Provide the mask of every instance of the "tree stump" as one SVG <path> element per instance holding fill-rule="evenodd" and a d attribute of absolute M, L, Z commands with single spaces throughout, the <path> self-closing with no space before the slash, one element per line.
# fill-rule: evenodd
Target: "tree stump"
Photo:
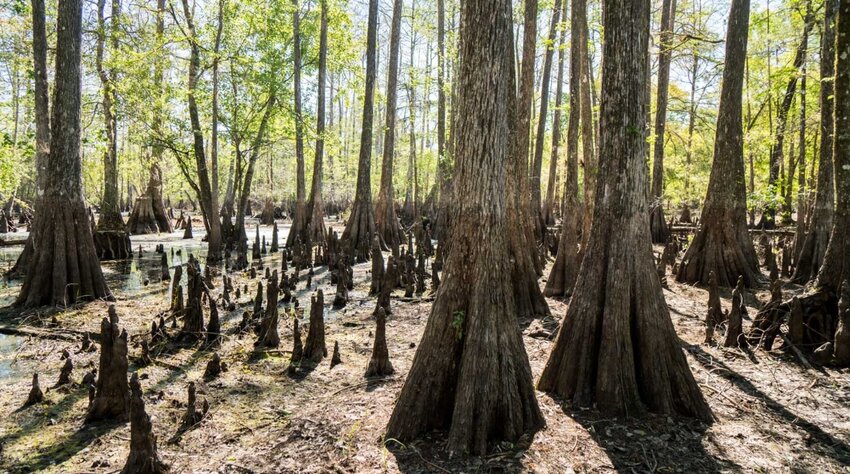
<path fill-rule="evenodd" d="M 114 305 L 109 305 L 109 318 L 104 318 L 101 323 L 101 342 L 98 377 L 95 389 L 94 399 L 90 403 L 85 419 L 85 423 L 106 419 L 111 419 L 119 421 L 126 421 L 128 416 L 130 395 L 127 377 L 128 365 L 128 351 L 127 342 L 128 338 L 126 330 L 119 331 L 118 318 Z"/>
<path fill-rule="evenodd" d="M 381 287 L 384 271 L 384 262 L 383 255 L 381 251 L 380 241 L 377 234 L 373 236 L 371 246 L 372 271 L 371 280 L 370 295 L 378 295 L 381 291 Z"/>
<path fill-rule="evenodd" d="M 185 221 L 185 225 L 184 230 L 183 239 L 193 239 L 192 222 L 191 215 L 187 215 L 187 217 Z"/>
<path fill-rule="evenodd" d="M 196 425 L 202 421 L 209 409 L 209 405 L 206 399 L 199 410 L 197 406 L 195 382 L 190 382 L 188 386 L 188 395 L 187 408 L 183 420 L 183 429 L 188 429 Z"/>
<path fill-rule="evenodd" d="M 130 394 L 129 410 L 130 426 L 130 452 L 121 474 L 157 474 L 169 472 L 169 468 L 158 456 L 156 437 L 153 433 L 151 420 L 150 416 L 146 413 L 138 373 L 134 372 L 129 382 Z"/>
<path fill-rule="evenodd" d="M 71 375 L 73 371 L 74 367 L 73 363 L 70 357 L 65 359 L 65 362 L 60 372 L 59 378 L 53 388 L 55 388 L 66 385 L 71 383 Z"/>
<path fill-rule="evenodd" d="M 323 293 L 320 288 L 311 299 L 310 319 L 306 341 L 304 347 L 304 357 L 309 360 L 315 363 L 319 363 L 322 359 L 327 356 L 327 350 L 325 341 L 324 312 L 324 302 Z"/>
<path fill-rule="evenodd" d="M 742 328 L 742 320 L 745 313 L 743 302 L 743 295 L 744 287 L 743 278 L 740 277 L 732 294 L 731 302 L 732 306 L 731 310 L 727 319 L 727 326 L 726 337 L 724 343 L 724 347 L 738 347 L 746 344 L 746 338 L 743 337 Z"/>
<path fill-rule="evenodd" d="M 170 281 L 171 277 L 168 263 L 167 254 L 163 253 L 161 255 L 161 281 Z"/>
<path fill-rule="evenodd" d="M 291 355 L 290 364 L 288 368 L 288 373 L 294 373 L 300 365 L 303 358 L 303 348 L 301 338 L 301 334 L 297 317 L 293 319 L 293 347 Z"/>
<path fill-rule="evenodd" d="M 841 295 L 838 304 L 838 320 L 837 329 L 835 333 L 834 351 L 833 353 L 836 364 L 845 367 L 850 366 L 850 283 L 846 278 L 841 285 Z"/>
<path fill-rule="evenodd" d="M 708 305 L 709 311 L 708 316 L 715 326 L 722 324 L 725 320 L 720 301 L 719 290 L 716 277 L 713 271 L 709 273 L 709 294 Z"/>
<path fill-rule="evenodd" d="M 757 313 L 750 330 L 746 336 L 748 344 L 755 345 L 761 345 L 763 349 L 768 351 L 772 349 L 773 343 L 779 331 L 781 325 L 784 319 L 786 309 L 782 299 L 782 282 L 775 279 L 771 285 L 771 299 L 763 309 Z"/>
<path fill-rule="evenodd" d="M 221 373 L 226 371 L 227 367 L 225 363 L 221 361 L 219 354 L 215 352 L 210 360 L 205 367 L 205 371 L 203 376 L 204 380 L 209 381 L 214 379 L 218 377 Z"/>
<path fill-rule="evenodd" d="M 209 321 L 206 330 L 206 346 L 216 346 L 220 344 L 221 340 L 221 327 L 217 307 L 214 301 L 210 298 L 209 303 Z"/>
<path fill-rule="evenodd" d="M 267 284 L 267 303 L 264 315 L 260 324 L 258 338 L 254 346 L 261 347 L 275 348 L 279 346 L 280 340 L 278 330 L 278 310 L 277 306 L 279 287 L 277 270 L 276 270 Z"/>
<path fill-rule="evenodd" d="M 385 376 L 393 374 L 394 370 L 390 361 L 388 351 L 386 340 L 386 314 L 383 308 L 379 308 L 376 317 L 376 327 L 372 353 L 370 361 L 365 374 L 366 377 L 379 376 Z"/>
<path fill-rule="evenodd" d="M 197 259 L 191 254 L 187 266 L 187 298 L 185 314 L 183 321 L 183 326 L 180 333 L 180 337 L 185 340 L 196 340 L 202 337 L 204 330 L 204 318 L 201 298 L 202 294 L 206 293 L 206 287 L 202 277 L 200 265 Z"/>
<path fill-rule="evenodd" d="M 271 253 L 275 253 L 279 251 L 279 247 L 278 226 L 275 221 L 273 224 L 273 229 L 270 250 Z"/>
<path fill-rule="evenodd" d="M 337 288 L 333 302 L 333 307 L 336 309 L 344 307 L 347 304 L 349 297 L 348 293 L 347 272 L 345 265 L 342 260 L 338 260 L 337 271 L 335 271 Z"/>
<path fill-rule="evenodd" d="M 23 407 L 27 407 L 35 404 L 40 403 L 44 400 L 44 396 L 43 392 L 40 387 L 38 374 L 34 372 L 32 379 L 32 384 L 31 389 Z"/>
<path fill-rule="evenodd" d="M 338 341 L 334 341 L 334 347 L 330 363 L 330 367 L 331 369 L 337 365 L 341 364 L 342 362 L 340 355 Z"/>

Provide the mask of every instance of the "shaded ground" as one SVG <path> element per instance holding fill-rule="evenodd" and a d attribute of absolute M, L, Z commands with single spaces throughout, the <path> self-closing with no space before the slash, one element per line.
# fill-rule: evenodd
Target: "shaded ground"
<path fill-rule="evenodd" d="M 244 273 L 233 278 L 238 287 L 249 283 L 250 295 L 243 294 L 236 312 L 220 312 L 225 339 L 219 352 L 231 369 L 213 382 L 203 382 L 202 373 L 212 353 L 193 347 L 162 347 L 154 350 L 156 364 L 140 369 L 148 412 L 153 416 L 161 456 L 177 472 L 569 472 L 846 472 L 850 462 L 850 371 L 806 370 L 790 355 L 757 351 L 749 355 L 740 351 L 701 345 L 707 294 L 703 289 L 673 284 L 665 296 L 693 371 L 719 421 L 710 426 L 687 420 L 651 416 L 623 421 L 592 410 L 577 410 L 540 392 L 538 396 L 548 427 L 515 446 L 500 446 L 489 456 L 464 460 L 446 458 L 440 435 L 405 445 L 383 439 L 383 430 L 419 342 L 430 308 L 429 294 L 404 302 L 396 292 L 387 326 L 389 352 L 397 374 L 393 378 L 368 380 L 363 377 L 371 351 L 374 299 L 367 297 L 369 264 L 355 266 L 356 287 L 350 303 L 337 313 L 326 308 L 328 351 L 339 341 L 343 363 L 330 370 L 328 358 L 310 372 L 292 379 L 286 372 L 292 345 L 291 320 L 281 317 L 281 350 L 253 353 L 253 334 L 239 336 L 235 329 L 257 286 Z M 96 332 L 107 305 L 99 302 L 57 314 L 59 328 L 39 327 L 53 315 L 23 314 L 26 323 L 56 338 L 28 337 L 2 358 L 13 371 L 0 376 L 0 472 L 118 472 L 124 464 L 130 443 L 128 425 L 81 426 L 87 403 L 85 388 L 47 390 L 45 404 L 18 411 L 29 390 L 29 371 L 38 370 L 44 388 L 54 383 L 61 367 L 60 352 L 67 348 L 74 356 L 76 382 L 97 362 L 97 352 L 76 354 L 80 331 Z M 150 282 L 148 286 L 132 284 L 118 294 L 117 312 L 131 336 L 130 356 L 139 355 L 139 341 L 156 315 L 167 309 L 166 283 Z M 549 300 L 554 318 L 547 321 L 521 321 L 534 376 L 539 376 L 553 343 L 547 337 L 565 314 L 565 302 Z M 199 426 L 179 434 L 189 381 L 197 382 L 199 399 L 208 399 L 211 409 Z M 297 290 L 301 308 L 306 308 L 317 281 L 329 306 L 335 290 L 329 285 L 327 273 L 319 270 L 311 290 L 305 290 L 303 276 Z M 280 269 L 280 254 L 263 258 L 267 266 Z M 766 300 L 766 293 L 745 299 L 750 306 Z M 137 262 L 135 278 L 143 280 L 145 264 Z M 18 288 L 0 290 L 0 298 L 12 296 Z M 8 312 L 0 325 L 10 326 L 10 317 L 22 317 Z"/>

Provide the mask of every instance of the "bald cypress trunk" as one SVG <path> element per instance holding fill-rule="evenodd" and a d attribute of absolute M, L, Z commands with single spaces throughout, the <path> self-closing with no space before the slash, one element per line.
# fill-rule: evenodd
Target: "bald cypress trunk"
<path fill-rule="evenodd" d="M 310 197 L 307 207 L 308 208 L 307 239 L 311 242 L 320 242 L 324 241 L 326 234 L 324 222 L 324 204 L 322 196 L 325 120 L 325 89 L 327 69 L 327 35 L 328 31 L 327 0 L 320 0 L 321 11 L 320 28 L 319 61 L 317 103 L 316 135 L 317 133 L 313 173 Z"/>
<path fill-rule="evenodd" d="M 606 413 L 632 415 L 645 411 L 692 416 L 708 421 L 713 417 L 689 368 L 672 324 L 659 281 L 655 273 L 648 219 L 645 130 L 647 103 L 646 90 L 650 0 L 607 0 L 603 14 L 604 41 L 600 122 L 599 170 L 593 224 L 573 297 L 549 359 L 537 387 L 570 400 L 580 406 L 595 406 Z"/>
<path fill-rule="evenodd" d="M 295 142 L 296 156 L 296 204 L 291 228 L 288 235 L 286 245 L 291 248 L 299 239 L 302 243 L 307 243 L 307 224 L 308 218 L 307 214 L 306 191 L 303 133 L 302 99 L 301 88 L 301 49 L 299 7 L 298 0 L 292 0 L 293 6 L 293 43 L 294 97 Z"/>
<path fill-rule="evenodd" d="M 719 286 L 734 287 L 739 275 L 743 277 L 745 286 L 753 287 L 759 280 L 758 260 L 746 224 L 746 188 L 744 171 L 742 113 L 742 94 L 744 70 L 746 56 L 750 5 L 748 0 L 733 0 L 730 10 L 726 43 L 726 54 L 716 132 L 714 158 L 707 192 L 699 227 L 680 264 L 677 280 L 682 282 L 707 284 L 711 271 L 715 273 Z"/>
<path fill-rule="evenodd" d="M 365 261 L 369 259 L 371 236 L 376 232 L 375 217 L 371 195 L 371 160 L 374 94 L 376 70 L 377 31 L 377 0 L 369 0 L 367 39 L 365 88 L 358 169 L 355 197 L 352 210 L 341 238 L 352 252 L 357 261 Z"/>
<path fill-rule="evenodd" d="M 583 30 L 586 26 L 586 0 L 572 0 L 573 16 L 572 14 L 570 29 L 577 40 L 571 41 L 570 52 L 569 112 L 567 128 L 567 160 L 561 230 L 557 254 L 544 291 L 545 296 L 571 296 L 579 268 L 580 261 L 578 253 L 578 234 L 580 223 L 580 210 L 578 196 L 578 184 L 579 140 L 581 113 L 582 52 L 584 45 L 581 39 Z"/>
<path fill-rule="evenodd" d="M 516 133 L 516 139 L 507 162 L 507 210 L 511 255 L 513 263 L 512 274 L 516 314 L 520 316 L 540 316 L 549 314 L 549 309 L 537 282 L 538 273 L 542 268 L 536 248 L 536 236 L 540 235 L 540 226 L 539 211 L 532 212 L 530 195 L 531 191 L 528 174 L 529 134 L 534 78 L 534 68 L 537 10 L 537 0 L 525 0 L 525 28 L 523 42 L 523 59 L 521 71 L 519 75 L 520 84 L 518 97 L 511 100 L 515 107 L 509 107 L 509 120 Z"/>
<path fill-rule="evenodd" d="M 663 188 L 665 127 L 666 123 L 670 68 L 673 43 L 672 35 L 675 23 L 676 0 L 664 0 L 662 5 L 661 36 L 661 41 L 658 58 L 659 67 L 657 97 L 656 96 L 655 136 L 651 193 L 652 197 L 650 219 L 650 229 L 653 243 L 663 243 L 667 241 L 669 234 L 663 211 Z"/>
<path fill-rule="evenodd" d="M 97 21 L 98 29 L 96 49 L 96 69 L 101 82 L 102 92 L 102 109 L 108 148 L 104 151 L 103 162 L 104 189 L 101 203 L 100 214 L 94 238 L 96 250 L 101 260 L 127 259 L 132 256 L 130 238 L 120 213 L 120 203 L 118 186 L 117 139 L 118 128 L 117 111 L 116 70 L 106 70 L 104 63 L 104 56 L 107 40 L 107 27 L 104 13 L 106 0 L 97 0 Z M 120 0 L 112 0 L 111 4 L 109 32 L 110 55 L 118 54 L 118 35 L 120 17 Z"/>
<path fill-rule="evenodd" d="M 816 194 L 809 226 L 799 254 L 797 255 L 793 280 L 802 283 L 815 278 L 822 265 L 828 244 L 833 220 L 835 191 L 833 177 L 832 148 L 834 120 L 833 78 L 835 73 L 835 62 L 829 58 L 835 58 L 835 24 L 837 0 L 829 0 L 824 3 L 824 24 L 821 36 L 820 87 L 820 139 Z"/>
<path fill-rule="evenodd" d="M 542 208 L 542 193 L 541 186 L 544 142 L 548 109 L 550 81 L 553 56 L 555 48 L 555 37 L 557 30 L 562 0 L 555 0 L 552 13 L 544 58 L 544 65 L 542 74 L 541 97 L 539 116 L 532 166 L 532 214 L 537 216 L 541 220 L 540 225 L 545 228 L 546 220 Z M 553 141 L 553 148 L 556 146 Z"/>
<path fill-rule="evenodd" d="M 561 17 L 562 25 L 557 48 L 559 52 L 558 57 L 558 70 L 556 80 L 555 102 L 554 106 L 552 140 L 547 192 L 543 210 L 543 221 L 546 226 L 555 224 L 555 189 L 557 185 L 557 166 L 559 159 L 559 155 L 561 135 L 561 115 L 563 88 L 564 62 L 566 37 L 566 17 L 569 4 L 567 0 L 562 0 L 563 6 Z"/>
<path fill-rule="evenodd" d="M 461 3 L 460 59 L 457 79 L 458 83 L 456 150 L 457 164 L 454 181 L 454 201 L 450 241 L 451 249 L 446 256 L 444 279 L 438 290 L 425 331 L 387 427 L 387 437 L 407 442 L 433 430 L 448 430 L 448 447 L 452 452 L 482 454 L 494 443 L 518 440 L 522 434 L 540 429 L 544 423 L 532 388 L 530 367 L 516 322 L 509 260 L 510 250 L 507 205 L 509 180 L 503 163 L 509 159 L 516 131 L 511 124 L 515 102 L 514 64 L 512 50 L 511 3 L 507 0 L 469 0 Z"/>
<path fill-rule="evenodd" d="M 186 21 L 187 40 L 189 44 L 190 57 L 188 69 L 188 86 L 187 103 L 193 137 L 192 144 L 192 153 L 197 174 L 197 181 L 194 186 L 202 212 L 207 233 L 208 250 L 207 261 L 216 262 L 221 259 L 222 241 L 221 222 L 218 216 L 218 204 L 217 187 L 213 187 L 210 175 L 216 178 L 217 174 L 215 167 L 211 170 L 207 161 L 205 144 L 196 97 L 197 85 L 201 72 L 200 48 L 198 44 L 192 8 L 187 0 L 182 0 L 183 11 Z"/>
<path fill-rule="evenodd" d="M 35 216 L 39 214 L 40 200 L 45 187 L 51 136 L 50 129 L 49 95 L 47 65 L 47 41 L 45 21 L 45 9 L 44 0 L 32 0 L 32 36 L 35 114 L 36 130 L 36 194 L 33 207 Z M 23 250 L 9 274 L 13 276 L 21 276 L 26 274 L 34 252 L 33 242 L 38 231 L 33 225 Z"/>
<path fill-rule="evenodd" d="M 81 300 L 112 297 L 104 279 L 96 253 L 83 194 L 80 150 L 82 1 L 78 0 L 63 0 L 58 7 L 55 85 L 51 121 L 53 125 L 49 155 L 45 169 L 44 193 L 40 202 L 41 210 L 35 216 L 34 250 L 28 271 L 16 303 L 24 306 L 55 305 L 68 305 Z"/>
<path fill-rule="evenodd" d="M 387 246 L 393 247 L 404 241 L 403 233 L 395 209 L 395 199 L 393 181 L 393 164 L 395 152 L 395 142 L 399 53 L 401 29 L 402 0 L 394 0 L 390 39 L 390 48 L 387 71 L 386 109 L 381 180 L 379 193 L 375 211 L 375 223 L 379 234 Z"/>

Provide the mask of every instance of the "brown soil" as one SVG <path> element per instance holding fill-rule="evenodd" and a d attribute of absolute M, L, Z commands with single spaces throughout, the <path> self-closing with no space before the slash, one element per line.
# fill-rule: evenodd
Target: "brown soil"
<path fill-rule="evenodd" d="M 335 312 L 326 298 L 326 335 L 328 347 L 338 341 L 342 363 L 331 369 L 327 358 L 314 369 L 288 375 L 293 326 L 281 307 L 281 348 L 254 353 L 254 335 L 236 333 L 243 311 L 253 305 L 249 295 L 242 294 L 235 311 L 220 310 L 223 341 L 217 350 L 229 371 L 206 383 L 202 375 L 213 353 L 194 346 L 151 346 L 152 365 L 138 369 L 147 413 L 151 416 L 161 459 L 177 472 L 567 472 L 570 468 L 578 472 L 846 472 L 850 463 L 850 370 L 808 369 L 790 353 L 756 350 L 751 353 L 720 347 L 722 332 L 715 335 L 716 346 L 703 345 L 706 290 L 676 283 L 671 276 L 665 295 L 690 365 L 718 421 L 709 426 L 695 421 L 654 416 L 628 420 L 614 419 L 592 410 L 577 410 L 538 391 L 537 396 L 548 427 L 515 446 L 498 446 L 488 457 L 448 458 L 442 435 L 404 445 L 383 438 L 384 429 L 428 318 L 432 297 L 402 299 L 400 289 L 393 294 L 393 310 L 386 323 L 387 345 L 396 375 L 368 380 L 363 376 L 372 352 L 375 298 L 368 298 L 370 263 L 355 265 L 355 287 L 345 308 Z M 75 358 L 74 382 L 97 364 L 98 351 L 78 353 L 82 331 L 98 334 L 100 321 L 107 312 L 106 303 L 97 302 L 56 314 L 60 327 L 48 328 L 52 315 L 24 314 L 25 323 L 57 338 L 30 337 L 13 356 L 27 374 L 0 381 L 0 472 L 117 472 L 124 465 L 129 451 L 130 424 L 83 424 L 88 402 L 88 389 L 78 386 L 45 391 L 45 402 L 20 410 L 31 388 L 31 371 L 37 371 L 43 380 L 55 380 L 61 367 L 60 352 L 66 348 Z M 130 336 L 131 372 L 141 351 L 140 340 L 149 333 L 152 320 L 169 309 L 168 283 L 152 283 L 133 298 L 121 298 L 115 303 L 122 325 Z M 539 377 L 553 343 L 545 335 L 554 332 L 567 307 L 563 301 L 548 299 L 553 318 L 521 322 L 535 380 Z M 182 428 L 188 382 L 197 384 L 198 400 L 208 400 L 211 409 L 195 427 Z M 311 290 L 304 291 L 304 275 L 296 293 L 303 313 L 317 284 L 328 294 L 334 293 L 325 270 L 318 270 Z M 744 301 L 751 316 L 769 297 L 764 289 L 755 294 L 745 292 Z M 233 275 L 235 288 L 249 283 L 248 273 Z M 721 289 L 722 306 L 729 309 L 731 292 Z M 265 258 L 271 268 L 280 268 L 279 254 Z M 15 326 L 8 313 L 0 326 Z M 305 329 L 309 314 L 301 313 L 300 322 Z M 745 332 L 753 321 L 744 319 Z"/>

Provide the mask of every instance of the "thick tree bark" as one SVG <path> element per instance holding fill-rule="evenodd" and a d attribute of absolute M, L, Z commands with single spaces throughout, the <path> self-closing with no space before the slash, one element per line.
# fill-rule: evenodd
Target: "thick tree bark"
<path fill-rule="evenodd" d="M 352 210 L 342 235 L 341 239 L 346 242 L 355 259 L 361 262 L 368 260 L 371 236 L 376 232 L 375 215 L 372 204 L 371 189 L 371 162 L 374 94 L 376 70 L 377 30 L 377 0 L 369 0 L 366 60 L 366 72 L 364 101 L 356 191 Z"/>
<path fill-rule="evenodd" d="M 804 242 L 795 262 L 795 270 L 792 280 L 801 283 L 814 279 L 821 268 L 829 241 L 833 220 L 835 191 L 833 177 L 832 149 L 834 118 L 833 78 L 835 73 L 835 62 L 826 58 L 835 58 L 835 24 L 837 0 L 831 0 L 824 3 L 824 26 L 821 34 L 820 89 L 820 141 L 818 161 L 817 187 L 812 214 Z"/>
<path fill-rule="evenodd" d="M 850 279 L 850 244 L 847 237 L 850 236 L 850 0 L 838 0 L 836 27 L 834 96 L 834 131 L 832 152 L 835 193 L 835 207 L 833 224 L 827 249 L 814 286 L 833 294 L 837 294 L 843 280 Z"/>
<path fill-rule="evenodd" d="M 561 135 L 561 115 L 563 87 L 564 64 L 566 36 L 566 19 L 569 2 L 566 0 L 562 0 L 563 6 L 561 17 L 562 25 L 558 44 L 557 48 L 559 52 L 558 57 L 558 69 L 556 81 L 555 103 L 554 106 L 552 139 L 549 174 L 548 179 L 547 194 L 543 209 L 543 221 L 546 226 L 553 225 L 555 221 L 554 211 L 555 207 L 555 188 L 557 185 L 557 164 L 559 159 L 559 155 Z"/>
<path fill-rule="evenodd" d="M 448 429 L 448 448 L 455 453 L 485 454 L 490 443 L 517 440 L 521 435 L 542 428 L 544 421 L 533 392 L 530 368 L 517 326 L 511 276 L 506 187 L 510 185 L 503 162 L 510 159 L 517 133 L 511 122 L 515 98 L 511 3 L 506 0 L 471 0 L 461 3 L 460 62 L 457 77 L 458 85 L 456 147 L 457 166 L 455 172 L 450 251 L 446 257 L 444 280 L 439 289 L 423 336 L 387 427 L 387 437 L 407 441 L 436 429 Z"/>
<path fill-rule="evenodd" d="M 712 415 L 689 368 L 674 329 L 654 267 L 648 218 L 645 122 L 647 106 L 646 87 L 650 0 L 608 0 L 603 13 L 603 26 L 607 35 L 603 46 L 602 97 L 600 120 L 600 154 L 596 204 L 591 232 L 573 297 L 549 359 L 537 387 L 570 400 L 580 406 L 595 406 L 606 413 L 632 415 L 646 410 L 658 413 L 687 415 L 710 422 Z"/>
<path fill-rule="evenodd" d="M 379 193 L 375 209 L 375 222 L 378 232 L 387 247 L 394 247 L 404 241 L 404 236 L 395 209 L 395 199 L 393 181 L 393 163 L 395 155 L 395 142 L 399 55 L 401 28 L 402 0 L 394 0 L 390 39 L 390 46 L 387 71 L 386 109 L 381 180 Z"/>
<path fill-rule="evenodd" d="M 327 0 L 320 0 L 321 11 L 320 28 L 319 63 L 317 94 L 316 144 L 310 197 L 308 203 L 308 218 L 306 235 L 308 242 L 323 242 L 326 235 L 324 220 L 324 203 L 322 194 L 325 122 L 325 89 L 327 70 L 327 46 L 328 23 Z"/>
<path fill-rule="evenodd" d="M 296 204 L 291 227 L 287 238 L 286 247 L 292 247 L 299 240 L 303 243 L 308 243 L 307 228 L 308 218 L 307 214 L 305 169 L 302 104 L 301 81 L 301 46 L 299 0 L 292 0 L 293 6 L 293 39 L 294 101 L 295 138 L 296 160 Z"/>
<path fill-rule="evenodd" d="M 546 122 L 548 111 L 549 94 L 552 64 L 555 47 L 555 40 L 561 7 L 561 0 L 555 0 L 552 13 L 544 58 L 544 64 L 542 74 L 541 99 L 532 166 L 532 213 L 540 219 L 541 229 L 547 225 L 541 204 L 542 195 L 541 185 Z M 555 145 L 553 140 L 553 150 Z"/>
<path fill-rule="evenodd" d="M 676 279 L 681 282 L 708 284 L 709 273 L 714 272 L 719 285 L 729 287 L 735 285 L 739 276 L 743 276 L 746 287 L 753 287 L 759 280 L 758 260 L 746 224 L 746 190 L 743 153 L 742 104 L 742 93 L 744 69 L 747 50 L 748 24 L 750 7 L 749 0 L 733 0 L 729 16 L 726 45 L 726 54 L 716 132 L 714 158 L 707 193 L 698 230 L 684 256 Z"/>
<path fill-rule="evenodd" d="M 675 23 L 676 0 L 664 0 L 662 6 L 661 34 L 658 58 L 658 86 L 656 99 L 655 136 L 651 193 L 652 199 L 650 217 L 650 230 L 653 243 L 664 243 L 669 239 L 669 233 L 663 210 L 663 188 L 665 129 L 667 114 L 667 109 L 671 56 L 672 56 L 673 40 L 672 36 Z"/>
<path fill-rule="evenodd" d="M 44 191 L 39 204 L 41 210 L 35 215 L 32 259 L 16 303 L 23 306 L 56 305 L 68 305 L 80 300 L 103 298 L 111 299 L 112 295 L 106 285 L 96 253 L 83 194 L 80 149 L 81 77 L 82 4 L 80 0 L 63 0 L 58 7 L 55 81 L 50 152 L 45 169 Z"/>

